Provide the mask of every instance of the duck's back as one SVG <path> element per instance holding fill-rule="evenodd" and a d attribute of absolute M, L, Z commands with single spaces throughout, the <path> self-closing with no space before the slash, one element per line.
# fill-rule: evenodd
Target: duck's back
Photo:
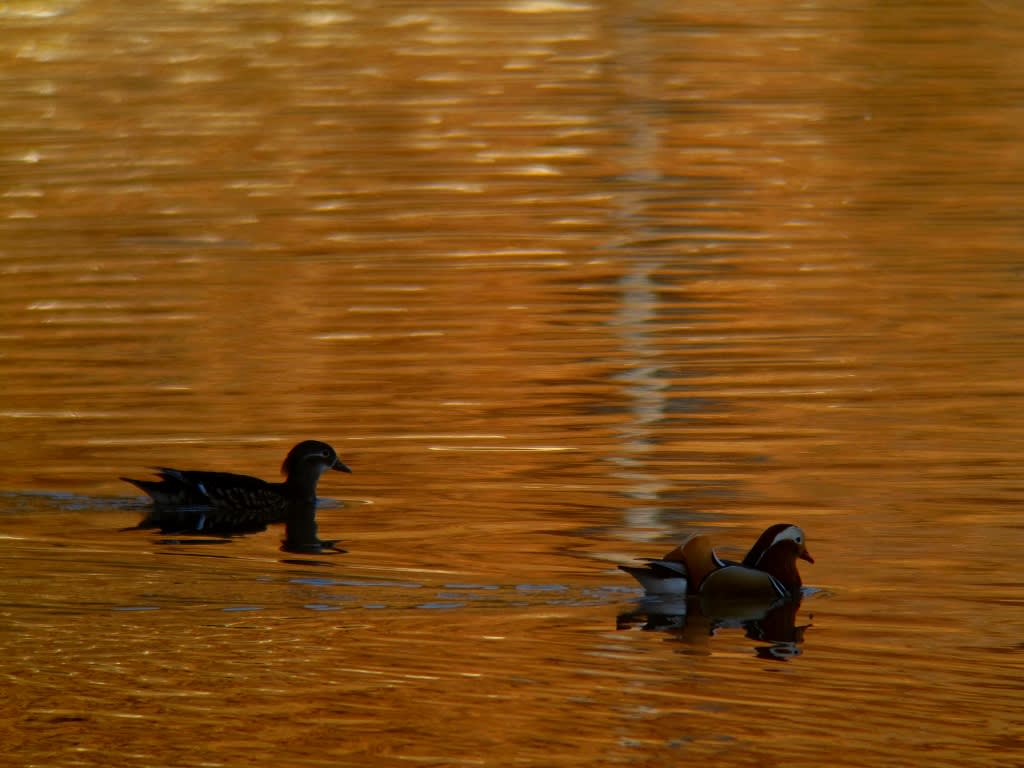
<path fill-rule="evenodd" d="M 123 478 L 148 494 L 154 501 L 153 511 L 138 527 L 159 528 L 165 532 L 192 530 L 213 533 L 238 533 L 264 530 L 268 524 L 284 522 L 290 506 L 282 483 L 270 483 L 255 477 L 230 473 L 157 468 L 161 481 L 147 481 Z"/>

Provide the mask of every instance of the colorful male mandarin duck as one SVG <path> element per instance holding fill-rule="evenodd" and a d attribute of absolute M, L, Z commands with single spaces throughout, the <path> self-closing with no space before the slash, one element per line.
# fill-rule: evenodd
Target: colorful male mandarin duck
<path fill-rule="evenodd" d="M 352 472 L 338 457 L 334 449 L 322 441 L 306 440 L 294 446 L 285 459 L 281 471 L 287 477 L 283 483 L 273 483 L 251 476 L 220 472 L 181 470 L 162 467 L 154 468 L 161 481 L 120 478 L 142 489 L 154 502 L 153 510 L 137 527 L 142 528 L 158 528 L 165 533 L 198 532 L 217 534 L 231 534 L 266 530 L 267 524 L 286 523 L 285 549 L 293 551 L 319 551 L 334 544 L 318 540 L 315 518 L 316 488 L 321 475 L 328 469 L 345 472 Z"/>
<path fill-rule="evenodd" d="M 804 532 L 796 525 L 778 524 L 770 527 L 763 533 L 741 563 L 721 560 L 714 551 L 707 536 L 695 535 L 660 560 L 652 560 L 644 567 L 619 566 L 623 570 L 634 576 L 650 595 L 683 594 L 719 601 L 737 600 L 770 601 L 799 597 L 802 582 L 796 564 L 798 558 L 813 563 L 813 559 L 806 548 Z"/>

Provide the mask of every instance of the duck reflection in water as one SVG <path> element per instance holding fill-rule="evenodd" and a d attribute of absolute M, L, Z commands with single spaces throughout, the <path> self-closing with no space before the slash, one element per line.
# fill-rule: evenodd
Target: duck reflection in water
<path fill-rule="evenodd" d="M 755 654 L 764 658 L 783 660 L 802 654 L 800 648 L 807 625 L 796 626 L 796 619 L 800 604 L 800 598 L 779 601 L 776 605 L 764 606 L 720 604 L 712 608 L 697 600 L 669 601 L 649 597 L 643 599 L 636 609 L 618 614 L 616 625 L 619 630 L 636 629 L 665 632 L 673 638 L 695 649 L 708 646 L 710 639 L 720 630 L 741 628 L 749 639 L 765 645 L 755 645 Z M 703 613 L 705 609 L 719 612 Z"/>
<path fill-rule="evenodd" d="M 318 539 L 315 513 L 317 504 L 316 491 L 320 477 L 327 470 L 351 472 L 328 443 L 307 439 L 293 447 L 283 462 L 282 473 L 287 477 L 283 483 L 271 483 L 252 476 L 220 472 L 185 470 L 161 467 L 155 469 L 161 480 L 137 480 L 125 477 L 120 478 L 140 488 L 153 499 L 153 509 L 135 528 L 155 528 L 164 533 L 183 534 L 209 534 L 225 536 L 265 530 L 269 524 L 284 523 L 286 528 L 283 551 L 303 553 L 344 552 L 333 542 Z"/>
<path fill-rule="evenodd" d="M 806 538 L 801 528 L 791 524 L 777 524 L 765 529 L 741 563 L 727 561 L 718 556 L 706 535 L 694 535 L 660 559 L 651 559 L 641 566 L 619 566 L 641 583 L 646 593 L 639 609 L 619 616 L 618 627 L 622 629 L 640 625 L 645 629 L 666 630 L 691 643 L 710 636 L 719 628 L 743 626 L 749 638 L 773 644 L 757 651 L 759 655 L 774 658 L 787 658 L 798 653 L 805 628 L 794 625 L 800 603 L 802 582 L 796 563 L 797 559 L 814 562 L 806 547 Z"/>

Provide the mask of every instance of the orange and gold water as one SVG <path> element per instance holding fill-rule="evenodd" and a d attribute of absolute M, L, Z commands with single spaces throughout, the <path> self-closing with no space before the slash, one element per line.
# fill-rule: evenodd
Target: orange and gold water
<path fill-rule="evenodd" d="M 0 12 L 0 555 L 0 762 L 11 765 L 646 765 L 700 761 L 723 766 L 1016 766 L 1024 763 L 1021 680 L 1024 295 L 1020 213 L 1024 16 L 1012 3 L 786 4 L 523 2 L 488 4 L 209 2 L 120 5 L 91 1 L 16 3 Z M 725 554 L 738 554 L 772 522 L 801 523 L 815 556 L 797 621 L 806 630 L 787 661 L 763 657 L 740 627 L 647 633 L 616 622 L 640 597 L 616 563 L 665 552 L 692 530 L 710 532 Z M 279 552 L 279 532 L 195 546 L 132 530 L 142 503 L 117 477 L 157 464 L 274 475 L 289 445 L 302 437 L 329 440 L 355 472 L 322 480 L 321 535 L 342 538 L 348 554 L 296 560 Z"/>

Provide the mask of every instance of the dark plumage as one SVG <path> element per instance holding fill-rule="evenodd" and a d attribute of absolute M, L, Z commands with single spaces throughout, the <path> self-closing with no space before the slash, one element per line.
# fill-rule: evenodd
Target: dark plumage
<path fill-rule="evenodd" d="M 289 452 L 282 465 L 282 472 L 286 477 L 284 482 L 274 483 L 250 476 L 231 473 L 155 468 L 160 481 L 120 478 L 141 489 L 153 499 L 154 505 L 149 515 L 139 524 L 138 528 L 158 528 L 165 533 L 200 532 L 214 534 L 229 534 L 262 531 L 270 524 L 286 523 L 285 548 L 300 551 L 317 551 L 330 544 L 317 539 L 315 516 L 317 484 L 322 473 L 329 469 L 346 472 L 352 472 L 339 458 L 332 447 L 323 442 L 308 440 L 298 444 Z"/>

